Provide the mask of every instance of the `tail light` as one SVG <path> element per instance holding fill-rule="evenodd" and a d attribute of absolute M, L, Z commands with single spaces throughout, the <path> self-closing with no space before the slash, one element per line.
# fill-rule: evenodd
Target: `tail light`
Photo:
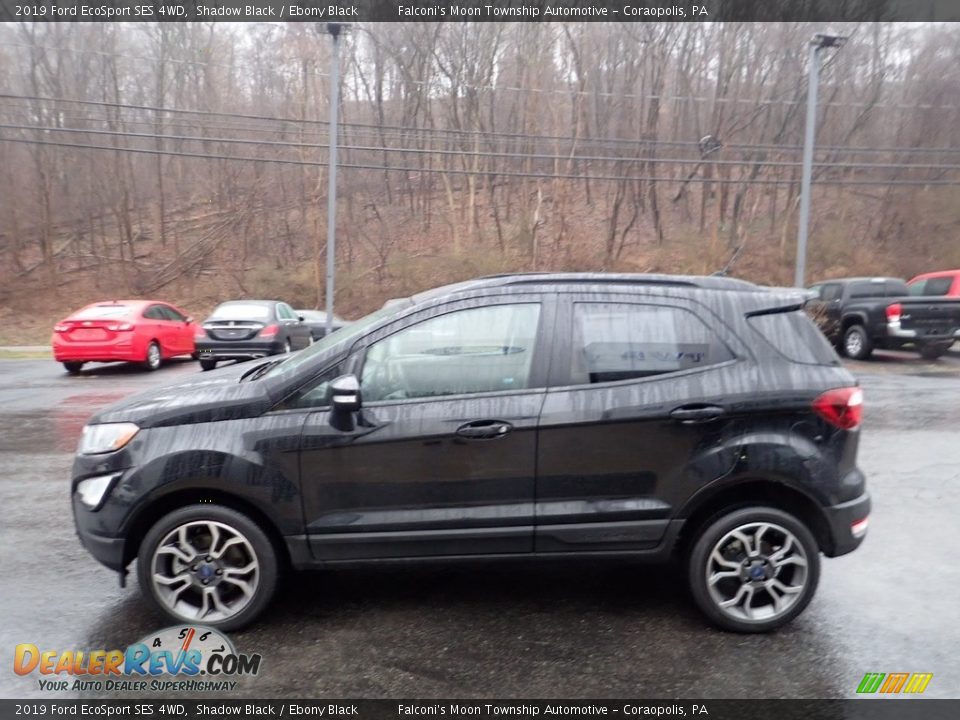
<path fill-rule="evenodd" d="M 112 331 L 116 332 L 118 331 L 122 332 L 131 331 L 134 329 L 134 325 L 128 322 L 121 323 L 111 323 L 106 325 L 106 329 Z"/>
<path fill-rule="evenodd" d="M 863 405 L 863 393 L 860 387 L 847 387 L 828 390 L 814 400 L 812 407 L 817 414 L 835 427 L 846 430 L 856 429 L 862 421 Z"/>
<path fill-rule="evenodd" d="M 886 317 L 888 322 L 899 322 L 902 314 L 902 305 L 899 303 L 894 303 L 886 307 Z"/>
<path fill-rule="evenodd" d="M 259 332 L 259 336 L 265 338 L 270 337 L 274 337 L 279 331 L 279 325 L 273 324 L 265 327 Z"/>
<path fill-rule="evenodd" d="M 59 323 L 54 326 L 54 332 L 61 333 L 66 332 L 70 330 L 72 326 L 68 324 L 64 323 Z"/>

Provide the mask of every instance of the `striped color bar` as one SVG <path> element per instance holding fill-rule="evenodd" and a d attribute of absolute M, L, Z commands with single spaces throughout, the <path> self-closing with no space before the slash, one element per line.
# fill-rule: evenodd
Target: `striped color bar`
<path fill-rule="evenodd" d="M 894 694 L 905 693 L 918 694 L 923 693 L 933 677 L 933 673 L 866 673 L 855 691 L 859 694 L 871 694 L 879 692 L 883 694 Z"/>
<path fill-rule="evenodd" d="M 933 676 L 933 673 L 913 673 L 906 685 L 904 689 L 904 693 L 923 693 Z"/>

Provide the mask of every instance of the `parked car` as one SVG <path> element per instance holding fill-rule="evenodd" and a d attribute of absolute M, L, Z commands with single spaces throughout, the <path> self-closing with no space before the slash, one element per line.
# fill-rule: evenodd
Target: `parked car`
<path fill-rule="evenodd" d="M 273 300 L 239 300 L 221 303 L 198 329 L 195 340 L 201 367 L 204 371 L 214 369 L 220 360 L 247 360 L 299 350 L 311 344 L 310 330 L 303 318 L 297 315 L 287 303 Z"/>
<path fill-rule="evenodd" d="M 718 626 L 743 633 L 772 630 L 800 614 L 818 585 L 821 553 L 832 558 L 853 551 L 865 537 L 870 507 L 864 476 L 855 464 L 862 407 L 862 391 L 802 309 L 803 291 L 771 292 L 734 279 L 647 275 L 531 274 L 493 277 L 444 287 L 391 304 L 296 354 L 131 397 L 97 414 L 86 427 L 73 469 L 72 500 L 79 537 L 96 559 L 122 574 L 135 557 L 144 594 L 170 618 L 233 630 L 252 621 L 271 601 L 280 567 L 315 568 L 397 560 L 559 557 L 682 561 L 696 604 Z"/>
<path fill-rule="evenodd" d="M 301 309 L 293 311 L 303 318 L 310 330 L 311 336 L 313 341 L 320 340 L 326 335 L 327 327 L 327 314 L 325 311 Z M 348 324 L 346 321 L 334 314 L 332 326 L 334 332 Z"/>
<path fill-rule="evenodd" d="M 935 359 L 945 353 L 960 334 L 960 299 L 911 295 L 905 282 L 900 278 L 875 277 L 835 279 L 812 285 L 810 289 L 816 296 L 807 303 L 807 309 L 828 339 L 850 358 L 860 360 L 868 359 L 874 348 L 902 349 L 911 347 L 927 359 Z"/>
<path fill-rule="evenodd" d="M 926 273 L 916 276 L 907 283 L 909 294 L 913 296 L 937 296 L 960 297 L 960 270 L 949 270 Z"/>
<path fill-rule="evenodd" d="M 193 355 L 195 351 L 194 338 L 196 327 L 191 318 L 170 303 L 154 300 L 122 300 L 94 303 L 83 307 L 55 325 L 51 342 L 54 357 L 71 374 L 78 374 L 87 362 L 138 362 L 147 370 L 157 370 L 164 360 L 181 355 Z"/>

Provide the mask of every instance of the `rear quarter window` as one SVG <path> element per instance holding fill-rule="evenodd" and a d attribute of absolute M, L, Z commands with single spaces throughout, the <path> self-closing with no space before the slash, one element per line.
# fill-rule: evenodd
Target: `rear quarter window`
<path fill-rule="evenodd" d="M 839 360 L 831 345 L 817 327 L 803 311 L 794 311 L 770 313 L 747 317 L 748 324 L 762 339 L 782 356 L 793 362 L 818 365 L 837 364 Z"/>

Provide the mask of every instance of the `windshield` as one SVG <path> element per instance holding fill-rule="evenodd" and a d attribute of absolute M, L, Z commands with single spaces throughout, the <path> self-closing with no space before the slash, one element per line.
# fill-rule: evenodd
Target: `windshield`
<path fill-rule="evenodd" d="M 222 305 L 215 309 L 208 319 L 211 320 L 235 320 L 268 319 L 270 312 L 269 306 L 254 304 L 232 303 Z"/>
<path fill-rule="evenodd" d="M 303 350 L 293 355 L 287 360 L 271 368 L 265 375 L 275 377 L 290 374 L 311 361 L 314 357 L 327 352 L 338 345 L 342 345 L 344 349 L 356 339 L 364 334 L 370 328 L 389 317 L 399 314 L 410 306 L 410 302 L 406 301 L 388 305 L 324 337 Z"/>

